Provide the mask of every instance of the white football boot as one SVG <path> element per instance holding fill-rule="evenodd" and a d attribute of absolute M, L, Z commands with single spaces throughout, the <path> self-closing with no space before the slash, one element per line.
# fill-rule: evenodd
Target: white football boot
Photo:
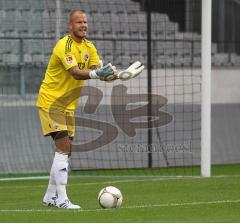
<path fill-rule="evenodd" d="M 72 204 L 67 198 L 66 200 L 62 202 L 57 200 L 56 201 L 56 207 L 66 209 L 80 209 L 80 206 L 78 205 Z"/>
<path fill-rule="evenodd" d="M 53 197 L 49 199 L 48 199 L 44 197 L 43 200 L 43 205 L 46 206 L 56 206 L 56 201 L 57 197 Z"/>

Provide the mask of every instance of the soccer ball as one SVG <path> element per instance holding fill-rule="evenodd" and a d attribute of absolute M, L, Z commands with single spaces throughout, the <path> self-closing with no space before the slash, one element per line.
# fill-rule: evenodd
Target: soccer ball
<path fill-rule="evenodd" d="M 119 189 L 115 187 L 111 186 L 108 186 L 104 188 L 99 192 L 98 199 L 99 203 L 102 208 L 119 208 L 121 206 L 123 199 L 123 197 Z"/>

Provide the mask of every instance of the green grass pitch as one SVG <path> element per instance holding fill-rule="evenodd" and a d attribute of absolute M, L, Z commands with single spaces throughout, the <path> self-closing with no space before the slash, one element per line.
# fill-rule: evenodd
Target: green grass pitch
<path fill-rule="evenodd" d="M 214 176 L 210 178 L 190 177 L 146 177 L 142 176 L 120 177 L 80 177 L 76 176 L 69 179 L 68 194 L 73 202 L 81 205 L 82 210 L 64 210 L 53 207 L 44 207 L 41 202 L 48 181 L 47 179 L 7 181 L 0 181 L 0 222 L 23 223 L 31 222 L 38 223 L 50 223 L 61 222 L 68 223 L 72 222 L 101 223 L 130 223 L 134 222 L 143 223 L 202 223 L 224 223 L 239 222 L 240 216 L 240 183 L 239 166 L 232 166 L 228 167 L 221 167 L 213 169 Z M 101 188 L 109 185 L 116 186 L 122 191 L 124 199 L 122 207 L 118 209 L 101 209 L 97 201 L 97 195 Z M 75 173 L 71 175 L 79 175 Z"/>

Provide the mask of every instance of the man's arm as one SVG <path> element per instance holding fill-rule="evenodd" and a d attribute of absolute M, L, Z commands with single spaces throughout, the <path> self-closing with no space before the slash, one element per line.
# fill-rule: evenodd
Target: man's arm
<path fill-rule="evenodd" d="M 78 68 L 78 66 L 75 66 L 73 67 L 68 70 L 71 74 L 76 80 L 84 80 L 91 79 L 90 74 L 89 76 L 89 71 L 83 71 Z M 103 66 L 103 64 L 102 60 L 100 60 L 98 65 L 91 66 L 90 69 L 93 70 L 97 69 L 98 68 L 102 68 Z"/>
<path fill-rule="evenodd" d="M 73 67 L 68 70 L 70 74 L 75 78 L 73 79 L 80 80 L 84 80 L 91 79 L 90 75 L 88 74 L 91 73 L 87 70 L 81 70 L 77 67 L 79 66 L 75 66 Z"/>
<path fill-rule="evenodd" d="M 117 75 L 115 67 L 108 63 L 108 64 L 100 68 L 95 69 L 87 71 L 83 71 L 81 70 L 76 66 L 72 67 L 69 69 L 68 70 L 75 79 L 78 80 L 96 79 L 99 79 L 105 81 L 109 81 L 117 79 Z"/>

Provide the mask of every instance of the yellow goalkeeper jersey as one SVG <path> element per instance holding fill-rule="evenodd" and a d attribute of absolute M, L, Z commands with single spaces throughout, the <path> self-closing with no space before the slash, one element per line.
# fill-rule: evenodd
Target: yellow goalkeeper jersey
<path fill-rule="evenodd" d="M 77 105 L 84 82 L 83 80 L 76 80 L 67 70 L 75 66 L 78 66 L 80 70 L 86 70 L 90 68 L 99 64 L 99 57 L 96 49 L 92 42 L 85 39 L 80 43 L 73 40 L 70 35 L 67 35 L 58 41 L 58 42 L 54 48 L 46 71 L 44 80 L 43 80 L 40 88 L 36 106 L 45 109 L 49 110 L 51 106 L 57 109 L 68 111 L 74 111 Z"/>

